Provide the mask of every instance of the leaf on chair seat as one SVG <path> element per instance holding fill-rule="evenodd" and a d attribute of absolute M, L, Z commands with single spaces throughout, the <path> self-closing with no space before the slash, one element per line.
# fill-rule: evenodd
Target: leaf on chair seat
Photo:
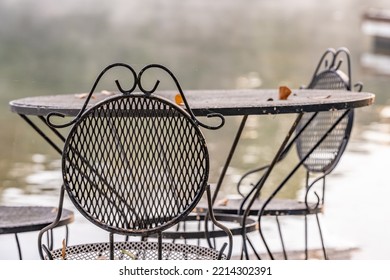
<path fill-rule="evenodd" d="M 122 248 L 121 253 L 128 256 L 133 260 L 136 260 L 137 258 L 134 254 L 124 249 L 123 250 Z"/>
<path fill-rule="evenodd" d="M 66 258 L 66 242 L 64 238 L 62 242 L 62 247 L 61 256 L 64 261 Z"/>

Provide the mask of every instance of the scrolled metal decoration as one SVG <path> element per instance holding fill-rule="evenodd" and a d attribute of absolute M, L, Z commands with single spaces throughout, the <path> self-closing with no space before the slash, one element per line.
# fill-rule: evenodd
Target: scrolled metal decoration
<path fill-rule="evenodd" d="M 115 83 L 119 91 L 125 94 L 129 94 L 134 91 L 137 85 L 137 75 L 134 69 L 130 66 L 126 64 L 122 63 L 115 63 L 108 66 L 102 70 L 96 79 L 89 93 L 86 98 L 86 100 L 83 105 L 83 106 L 75 118 L 69 122 L 62 124 L 56 124 L 52 122 L 52 117 L 60 117 L 64 119 L 65 115 L 60 113 L 54 112 L 49 113 L 46 118 L 46 121 L 49 126 L 56 128 L 64 128 L 74 124 L 85 111 L 90 100 L 94 92 L 102 77 L 111 69 L 117 67 L 123 67 L 129 70 L 132 74 L 134 80 L 132 87 L 128 90 L 124 90 L 117 79 Z"/>
<path fill-rule="evenodd" d="M 139 72 L 138 79 L 138 86 L 141 91 L 147 95 L 150 95 L 155 92 L 158 87 L 160 83 L 160 80 L 157 80 L 151 90 L 147 90 L 143 87 L 142 82 L 142 78 L 147 69 L 156 68 L 163 70 L 171 77 L 175 84 L 183 101 L 185 107 L 187 111 L 190 115 L 193 120 L 200 126 L 209 129 L 213 130 L 218 129 L 224 125 L 225 120 L 222 114 L 216 113 L 211 113 L 207 115 L 207 119 L 208 118 L 218 117 L 221 121 L 218 125 L 214 126 L 208 125 L 203 123 L 196 118 L 191 109 L 185 96 L 184 92 L 181 87 L 177 79 L 173 73 L 166 67 L 162 65 L 158 64 L 151 64 L 146 66 Z"/>
<path fill-rule="evenodd" d="M 130 71 L 133 79 L 133 83 L 130 89 L 127 90 L 123 88 L 118 80 L 115 80 L 116 87 L 122 94 L 127 95 L 133 93 L 138 86 L 141 92 L 148 96 L 149 96 L 156 91 L 160 83 L 160 79 L 156 81 L 152 89 L 148 90 L 143 86 L 142 81 L 142 77 L 146 70 L 153 68 L 157 68 L 165 71 L 171 77 L 175 84 L 183 101 L 186 110 L 195 123 L 200 126 L 208 129 L 213 130 L 218 129 L 224 125 L 225 120 L 222 114 L 216 113 L 211 113 L 207 115 L 207 118 L 212 118 L 216 117 L 220 119 L 220 123 L 214 126 L 203 123 L 196 118 L 190 107 L 183 91 L 177 79 L 173 73 L 166 67 L 162 65 L 158 64 L 150 64 L 146 66 L 137 74 L 135 70 L 130 65 L 123 63 L 116 63 L 109 65 L 103 69 L 96 79 L 81 109 L 74 119 L 66 123 L 62 124 L 58 124 L 52 121 L 52 117 L 60 117 L 64 119 L 65 115 L 57 112 L 52 112 L 46 116 L 46 121 L 48 125 L 54 128 L 64 128 L 73 125 L 81 116 L 86 110 L 89 102 L 94 92 L 102 77 L 111 69 L 117 67 L 122 67 Z"/>
<path fill-rule="evenodd" d="M 323 183 L 323 188 L 321 198 L 322 196 L 322 201 L 321 203 L 321 199 L 317 192 L 313 190 L 313 186 L 318 182 L 321 180 L 325 180 L 325 177 L 331 172 L 328 172 L 324 174 L 315 179 L 313 182 L 306 187 L 306 190 L 304 202 L 308 210 L 313 210 L 311 211 L 318 209 L 323 202 L 323 199 L 324 185 Z M 310 200 L 309 197 L 312 193 L 313 195 L 311 196 L 314 196 L 315 200 Z"/>
<path fill-rule="evenodd" d="M 333 48 L 328 48 L 321 57 L 316 69 L 315 70 L 313 76 L 311 80 L 313 81 L 320 71 L 322 68 L 322 72 L 324 70 L 337 71 L 339 70 L 344 61 L 342 57 L 340 56 L 344 55 L 346 59 L 347 66 L 347 70 L 346 72 L 348 76 L 347 83 L 348 81 L 348 86 L 347 84 L 348 89 L 351 89 L 351 67 L 350 54 L 348 49 L 344 48 L 340 48 L 336 50 Z M 356 85 L 359 86 L 361 85 Z"/>

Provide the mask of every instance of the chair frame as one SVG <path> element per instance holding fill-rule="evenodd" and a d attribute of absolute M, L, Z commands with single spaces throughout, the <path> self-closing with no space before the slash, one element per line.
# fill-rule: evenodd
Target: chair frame
<path fill-rule="evenodd" d="M 114 242 L 114 235 L 139 236 L 144 240 L 148 237 L 157 237 L 157 259 L 163 259 L 163 248 L 172 248 L 162 242 L 164 230 L 172 227 L 187 217 L 206 191 L 209 206 L 211 206 L 210 190 L 207 182 L 209 174 L 209 158 L 206 143 L 200 128 L 217 129 L 224 125 L 223 115 L 213 113 L 207 116 L 219 118 L 220 123 L 212 126 L 199 121 L 192 112 L 182 89 L 173 73 L 164 66 L 157 64 L 146 65 L 138 74 L 129 64 L 115 63 L 106 67 L 97 78 L 81 110 L 73 120 L 63 124 L 59 124 L 53 121 L 53 117 L 65 117 L 61 114 L 52 111 L 47 117 L 48 126 L 56 129 L 72 126 L 65 143 L 63 154 L 63 176 L 64 184 L 61 190 L 59 208 L 62 209 L 65 191 L 81 214 L 92 223 L 109 232 L 109 258 L 114 260 L 116 247 L 129 246 L 129 240 L 121 244 Z M 170 157 L 165 157 L 155 150 L 148 150 L 149 141 L 153 141 L 158 147 L 162 146 L 160 139 L 155 140 L 157 128 L 160 123 L 169 134 L 163 135 L 163 143 L 169 142 L 164 138 L 172 134 L 171 130 L 179 128 L 177 133 L 182 133 L 181 141 L 185 142 L 183 127 L 187 125 L 190 135 L 186 135 L 187 139 L 191 138 L 191 155 L 201 155 L 198 175 L 194 167 L 181 169 L 180 176 L 188 176 L 183 179 L 171 178 L 185 184 L 190 190 L 179 190 L 188 193 L 184 194 L 168 189 L 176 199 L 176 205 L 163 207 L 159 202 L 149 208 L 150 203 L 138 202 L 138 196 L 144 195 L 146 190 L 139 186 L 135 177 L 139 177 L 139 184 L 145 184 L 143 180 L 151 179 L 146 166 L 140 171 L 132 168 L 140 164 L 154 162 L 152 171 L 159 170 L 158 174 L 153 173 L 151 190 L 164 190 L 159 187 L 163 179 L 156 178 L 157 175 L 172 176 L 179 174 L 177 169 L 188 163 L 182 155 L 170 162 Z M 116 67 L 126 68 L 131 74 L 134 82 L 130 90 L 124 90 L 117 79 L 115 83 L 121 94 L 110 97 L 89 108 L 87 106 L 102 76 L 109 70 Z M 143 85 L 143 76 L 146 71 L 153 68 L 162 70 L 170 76 L 178 89 L 184 108 L 155 94 L 160 81 L 156 81 L 152 90 L 146 90 Z M 112 154 L 111 147 L 106 151 L 106 145 L 119 146 L 120 155 L 130 150 L 122 148 L 122 138 L 128 146 L 139 148 L 138 153 L 132 150 L 125 156 L 131 156 L 133 165 L 127 166 L 119 166 L 118 154 Z M 228 244 L 228 251 L 225 258 L 230 259 L 232 251 L 232 235 L 228 228 L 216 220 L 211 207 L 208 212 L 208 216 L 216 226 L 222 229 L 230 241 L 219 252 L 217 258 L 222 258 L 224 249 Z M 58 223 L 58 216 L 55 222 L 41 231 L 38 240 L 41 258 L 52 258 L 52 254 L 41 241 L 42 234 Z M 106 165 L 113 158 L 115 172 L 122 172 L 117 177 L 124 182 L 109 182 L 112 176 L 96 169 L 113 167 Z M 135 133 L 141 133 L 133 138 L 123 133 L 124 125 L 120 121 L 127 123 L 134 121 Z M 185 144 L 171 145 L 170 141 L 170 145 L 164 153 L 173 153 L 171 150 L 187 153 Z M 92 130 L 91 139 L 98 139 L 91 144 L 81 137 Z M 153 123 L 151 127 L 143 127 L 143 123 L 152 122 L 156 120 L 161 122 L 157 124 Z M 96 168 L 90 161 L 104 161 L 102 168 L 98 163 Z M 91 191 L 95 196 L 100 202 L 90 201 Z M 138 246 L 145 248 L 146 241 L 141 241 Z M 154 199 L 155 195 L 149 194 L 144 198 Z M 117 192 L 116 185 L 123 189 L 123 193 Z M 170 166 L 165 167 L 160 164 L 159 159 Z M 85 250 L 73 246 L 65 249 Z M 132 146 L 128 143 L 133 140 L 138 142 Z M 114 137 L 106 131 L 113 129 Z M 106 185 L 105 189 L 98 189 L 101 184 Z M 89 146 L 97 144 L 96 150 Z M 137 86 L 141 92 L 135 92 Z M 134 133 L 127 129 L 125 133 Z M 141 132 L 150 133 L 146 136 Z M 141 188 L 143 193 L 137 193 Z M 101 243 L 102 248 L 107 246 Z M 87 147 L 82 146 L 87 142 Z M 106 138 L 110 140 L 98 140 Z M 174 170 L 178 173 L 170 173 Z"/>
<path fill-rule="evenodd" d="M 232 206 L 214 207 L 214 213 L 219 214 L 241 215 L 245 225 L 245 220 L 250 218 L 250 216 L 257 216 L 259 225 L 259 233 L 270 259 L 274 259 L 274 256 L 269 247 L 264 235 L 261 221 L 264 216 L 275 216 L 282 247 L 284 258 L 288 258 L 280 225 L 279 219 L 279 215 L 305 215 L 305 219 L 307 215 L 316 215 L 319 230 L 322 242 L 322 247 L 325 260 L 327 256 L 322 236 L 322 232 L 318 218 L 318 214 L 322 212 L 322 206 L 325 197 L 324 192 L 324 184 L 321 196 L 314 192 L 315 201 L 309 201 L 309 196 L 314 185 L 321 181 L 325 184 L 325 178 L 337 165 L 345 149 L 349 139 L 353 121 L 353 110 L 348 110 L 329 129 L 319 141 L 317 145 L 306 155 L 298 152 L 299 161 L 288 176 L 275 188 L 273 193 L 267 198 L 259 200 L 262 188 L 275 165 L 283 161 L 289 153 L 292 147 L 297 147 L 300 151 L 300 145 L 299 140 L 302 134 L 311 123 L 321 113 L 313 113 L 309 119 L 305 122 L 302 120 L 307 116 L 303 113 L 299 114 L 293 123 L 287 137 L 284 141 L 271 163 L 254 169 L 247 172 L 242 176 L 236 186 L 237 192 L 242 198 L 232 201 Z M 349 118 L 343 143 L 340 147 L 340 151 L 330 164 L 324 168 L 324 174 L 311 183 L 307 177 L 306 181 L 306 193 L 303 204 L 299 206 L 296 200 L 286 200 L 274 198 L 302 165 L 308 168 L 305 164 L 306 160 L 318 147 L 344 118 Z M 316 86 L 317 77 L 325 73 L 331 73 L 344 78 L 344 86 L 346 90 L 351 90 L 351 64 L 349 51 L 345 48 L 336 49 L 328 48 L 321 57 L 308 86 L 303 88 L 312 88 Z M 260 254 L 246 234 L 246 229 L 242 228 L 244 243 L 242 256 L 249 260 L 249 254 L 248 247 L 250 246 L 257 258 L 261 259 Z M 244 181 L 248 180 L 251 174 L 259 174 L 256 181 L 249 192 L 245 193 L 241 190 Z M 308 259 L 308 247 L 307 220 L 305 221 L 305 258 Z M 343 62 L 344 55 L 346 59 L 347 75 L 339 69 Z M 354 85 L 358 91 L 362 91 L 362 84 L 358 83 Z M 217 187 L 219 187 L 223 179 L 223 175 L 219 180 Z M 283 205 L 287 206 L 286 202 L 289 202 L 289 208 L 283 208 Z M 244 119 L 239 130 L 243 130 Z M 217 192 L 215 192 L 213 199 L 216 200 Z"/>
<path fill-rule="evenodd" d="M 305 187 L 306 191 L 304 201 L 307 211 L 304 215 L 305 217 L 305 258 L 308 259 L 308 232 L 307 215 L 315 215 L 320 237 L 324 259 L 328 259 L 319 218 L 325 199 L 325 179 L 334 169 L 337 165 L 346 148 L 352 130 L 354 111 L 353 109 L 342 111 L 340 116 L 336 117 L 333 123 L 318 140 L 318 141 L 307 153 L 303 153 L 302 148 L 302 144 L 299 139 L 307 130 L 309 125 L 317 118 L 319 113 L 314 113 L 307 121 L 302 124 L 301 119 L 297 126 L 295 136 L 290 143 L 282 153 L 281 160 L 285 157 L 290 148 L 292 143 L 296 144 L 299 159 L 298 163 L 274 191 L 264 203 L 259 213 L 258 220 L 260 225 L 259 232 L 270 258 L 274 260 L 274 256 L 269 247 L 261 227 L 261 220 L 263 216 L 267 215 L 266 211 L 269 204 L 288 181 L 302 165 L 307 169 L 306 176 Z M 337 50 L 330 48 L 325 51 L 315 70 L 310 83 L 306 88 L 317 88 L 317 82 L 323 81 L 323 75 L 336 75 L 344 84 L 345 90 L 351 91 L 351 69 L 350 54 L 347 48 L 340 48 Z M 327 166 L 322 166 L 320 170 L 314 168 L 307 163 L 308 158 L 312 155 L 343 120 L 347 120 L 347 124 L 343 131 L 343 138 L 337 150 L 337 154 Z M 313 188 L 319 181 L 323 181 L 321 195 L 314 191 L 314 203 L 309 203 L 309 197 L 312 192 Z M 287 255 L 279 222 L 277 219 L 278 228 L 283 250 L 284 256 L 287 260 Z M 343 62 L 342 55 L 345 55 L 347 66 L 347 75 L 339 69 Z M 322 174 L 309 183 L 309 176 L 311 171 Z M 354 85 L 358 91 L 362 91 L 362 84 L 358 83 Z M 274 216 L 278 217 L 284 213 L 279 213 Z M 326 84 L 324 88 L 329 89 Z"/>

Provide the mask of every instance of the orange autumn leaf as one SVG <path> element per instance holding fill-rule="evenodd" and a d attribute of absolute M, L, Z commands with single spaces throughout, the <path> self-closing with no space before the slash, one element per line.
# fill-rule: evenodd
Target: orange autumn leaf
<path fill-rule="evenodd" d="M 282 100 L 287 100 L 288 96 L 290 95 L 292 91 L 286 86 L 280 86 L 279 89 L 279 99 Z"/>
<path fill-rule="evenodd" d="M 181 94 L 176 94 L 175 97 L 175 101 L 177 105 L 184 105 L 184 104 Z"/>
<path fill-rule="evenodd" d="M 64 238 L 62 242 L 61 256 L 64 261 L 66 258 L 66 242 Z"/>
<path fill-rule="evenodd" d="M 74 95 L 76 98 L 83 99 L 88 97 L 89 95 L 89 93 L 79 93 L 81 94 L 76 94 Z M 95 96 L 93 95 L 90 97 L 93 99 L 95 99 Z"/>

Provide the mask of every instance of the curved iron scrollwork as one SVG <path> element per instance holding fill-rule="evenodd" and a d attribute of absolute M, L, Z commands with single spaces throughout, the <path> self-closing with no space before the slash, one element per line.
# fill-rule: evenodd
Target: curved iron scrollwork
<path fill-rule="evenodd" d="M 140 90 L 147 95 L 149 95 L 155 92 L 160 82 L 161 81 L 157 80 L 154 86 L 151 90 L 146 90 L 142 85 L 142 78 L 145 71 L 152 68 L 156 68 L 164 70 L 173 80 L 180 94 L 187 112 L 188 112 L 193 120 L 200 126 L 209 129 L 213 130 L 218 129 L 224 125 L 225 120 L 222 114 L 216 113 L 211 113 L 207 115 L 207 118 L 211 118 L 216 117 L 220 119 L 220 124 L 213 126 L 205 124 L 198 120 L 193 113 L 188 103 L 184 93 L 177 79 L 173 73 L 166 67 L 162 65 L 158 64 L 151 64 L 144 67 L 139 73 L 137 81 Z"/>
<path fill-rule="evenodd" d="M 87 94 L 86 100 L 81 109 L 77 115 L 74 119 L 66 123 L 62 124 L 57 124 L 52 121 L 52 117 L 60 117 L 64 119 L 65 115 L 57 112 L 53 112 L 47 115 L 46 120 L 49 126 L 56 128 L 62 128 L 70 126 L 74 124 L 85 111 L 90 100 L 95 90 L 101 79 L 110 69 L 118 67 L 122 67 L 130 71 L 133 79 L 133 83 L 130 89 L 124 89 L 118 80 L 115 80 L 115 84 L 120 92 L 125 95 L 129 95 L 134 92 L 138 85 L 139 90 L 147 96 L 149 96 L 155 92 L 160 84 L 160 80 L 157 80 L 151 90 L 148 90 L 144 88 L 142 81 L 143 74 L 149 69 L 153 68 L 157 68 L 162 70 L 166 72 L 173 80 L 177 88 L 182 99 L 186 110 L 189 114 L 196 124 L 202 127 L 213 130 L 218 129 L 224 125 L 225 120 L 222 114 L 216 113 L 211 113 L 207 115 L 207 118 L 215 118 L 215 117 L 220 119 L 220 123 L 216 125 L 208 125 L 198 120 L 192 111 L 190 107 L 183 91 L 177 79 L 173 73 L 166 67 L 162 65 L 158 64 L 150 64 L 142 68 L 138 75 L 134 69 L 130 65 L 123 63 L 116 63 L 109 65 L 104 69 L 100 73 L 94 83 L 88 95 Z"/>
<path fill-rule="evenodd" d="M 323 68 L 329 70 L 333 70 L 335 71 L 339 69 L 343 62 L 341 55 L 344 55 L 347 60 L 347 71 L 349 79 L 350 77 L 351 69 L 350 54 L 347 48 L 340 48 L 336 50 L 332 48 L 328 48 L 321 57 L 316 69 L 314 72 L 313 77 L 315 77 L 318 73 L 322 66 Z"/>
<path fill-rule="evenodd" d="M 348 89 L 352 90 L 351 73 L 351 62 L 350 53 L 347 48 L 342 47 L 336 50 L 333 48 L 329 48 L 325 51 L 320 60 L 314 72 L 312 79 L 313 80 L 315 76 L 319 73 L 321 69 L 325 70 L 323 69 L 335 71 L 339 70 L 345 58 L 347 65 L 347 71 L 346 71 L 348 78 L 347 80 L 348 84 Z M 362 91 L 363 85 L 361 82 L 358 82 L 352 86 L 359 92 Z"/>

